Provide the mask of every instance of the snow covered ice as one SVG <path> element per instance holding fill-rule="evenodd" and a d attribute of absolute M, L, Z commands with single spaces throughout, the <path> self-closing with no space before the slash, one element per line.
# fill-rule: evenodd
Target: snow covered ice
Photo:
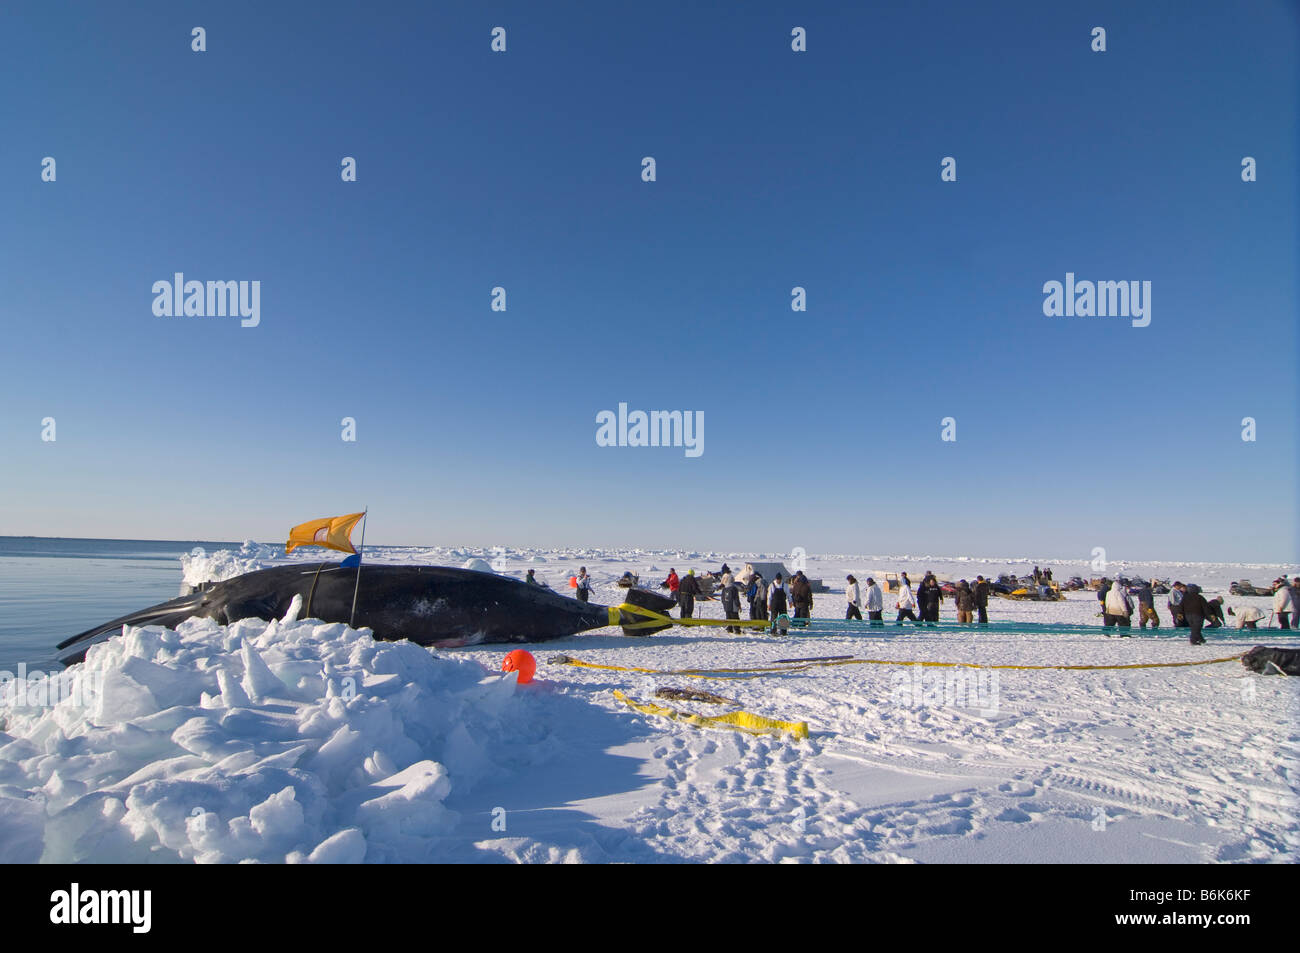
<path fill-rule="evenodd" d="M 383 643 L 344 625 L 301 621 L 244 621 L 228 626 L 193 619 L 174 631 L 157 627 L 136 628 L 93 649 L 68 677 L 99 682 L 83 706 L 63 703 L 49 710 L 8 707 L 6 733 L 0 736 L 0 851 L 5 862 L 300 861 L 390 861 L 435 859 L 438 840 L 457 828 L 458 814 L 444 804 L 453 784 L 466 793 L 494 770 L 508 777 L 539 739 L 510 679 L 487 674 L 474 660 L 437 658 L 411 643 Z"/>
<path fill-rule="evenodd" d="M 1293 679 L 1254 676 L 1237 663 L 1166 669 L 998 670 L 957 698 L 947 669 L 919 669 L 908 661 L 944 661 L 991 665 L 1117 665 L 1222 658 L 1261 644 L 1296 646 L 1295 634 L 1209 630 L 1210 645 L 1194 648 L 1170 628 L 1161 600 L 1162 637 L 1119 640 L 1093 635 L 899 629 L 781 637 L 679 628 L 645 638 L 626 638 L 612 629 L 528 647 L 538 658 L 537 682 L 524 686 L 499 673 L 502 645 L 435 653 L 408 643 L 377 643 L 367 631 L 297 617 L 297 604 L 283 619 L 136 628 L 91 649 L 85 662 L 56 677 L 79 689 L 51 707 L 33 705 L 9 682 L 0 689 L 0 860 L 7 862 L 286 862 L 541 861 L 1164 862 L 1297 860 L 1297 690 Z M 627 569 L 655 586 L 668 569 L 737 567 L 759 554 L 578 550 L 377 549 L 368 559 L 460 565 L 480 559 L 520 579 L 529 567 L 558 590 L 581 564 L 595 576 L 594 602 L 620 603 L 616 580 Z M 633 711 L 613 691 L 646 701 L 661 687 L 704 688 L 762 716 L 810 724 L 809 740 L 694 727 Z M 810 559 L 808 570 L 835 590 L 816 595 L 815 617 L 843 617 L 843 575 L 931 569 L 955 578 L 1025 569 L 1029 561 L 880 556 Z M 711 680 L 546 664 L 559 653 L 604 665 L 671 670 L 756 666 L 794 657 L 851 655 L 900 663 L 817 668 L 758 678 Z M 186 584 L 230 576 L 285 560 L 277 548 L 247 544 L 240 550 L 185 558 Z M 993 620 L 1096 622 L 1096 594 L 1082 591 L 1053 604 L 992 601 Z M 1223 595 L 1233 578 L 1268 579 L 1287 568 L 1135 564 L 1116 571 L 1184 578 Z M 1063 579 L 1086 565 L 1040 559 Z M 682 709 L 718 714 L 716 705 L 673 702 Z M 1264 605 L 1262 597 L 1228 597 L 1228 605 Z M 703 602 L 701 613 L 720 618 L 717 602 Z"/>

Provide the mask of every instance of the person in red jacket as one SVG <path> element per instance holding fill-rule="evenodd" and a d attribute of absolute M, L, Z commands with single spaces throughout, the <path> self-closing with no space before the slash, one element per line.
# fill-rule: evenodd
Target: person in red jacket
<path fill-rule="evenodd" d="M 676 596 L 679 588 L 679 578 L 674 568 L 671 568 L 668 576 L 661 585 L 661 589 L 667 587 L 674 598 Z"/>

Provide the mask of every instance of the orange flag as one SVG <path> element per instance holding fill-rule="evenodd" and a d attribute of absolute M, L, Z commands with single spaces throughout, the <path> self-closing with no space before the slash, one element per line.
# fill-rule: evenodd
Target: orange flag
<path fill-rule="evenodd" d="M 350 533 L 365 514 L 361 512 L 332 518 L 322 518 L 294 526 L 291 530 L 286 545 L 286 552 L 292 552 L 297 546 L 319 546 L 348 553 L 357 553 L 350 540 Z"/>

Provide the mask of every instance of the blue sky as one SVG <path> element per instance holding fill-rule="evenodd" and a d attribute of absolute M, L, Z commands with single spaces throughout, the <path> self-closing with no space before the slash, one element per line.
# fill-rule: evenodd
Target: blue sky
<path fill-rule="evenodd" d="M 0 534 L 282 540 L 290 523 L 371 506 L 370 541 L 395 544 L 624 545 L 858 552 L 1108 554 L 1111 559 L 1300 560 L 1297 131 L 1298 4 L 1256 2 L 789 4 L 382 4 L 8 4 L 0 14 L 0 55 L 18 81 L 0 88 L 3 350 L 0 354 Z M 229 318 L 155 317 L 151 285 L 182 271 L 188 279 L 261 281 L 261 326 Z M 1042 285 L 1069 272 L 1081 279 L 1152 281 L 1152 321 L 1044 316 Z M 597 447 L 595 415 L 618 406 L 705 412 L 705 450 Z M 342 156 L 358 159 L 358 182 L 340 181 Z M 807 28 L 808 52 L 790 51 L 792 27 Z M 808 312 L 790 311 L 793 286 L 807 288 Z M 641 182 L 641 157 L 656 157 L 658 181 Z M 942 157 L 957 158 L 957 182 L 940 182 Z M 190 51 L 191 27 L 207 29 L 207 52 Z M 506 287 L 508 311 L 490 311 L 491 288 Z M 42 157 L 57 159 L 57 182 L 40 181 Z M 1241 182 L 1240 161 L 1258 160 L 1258 182 Z M 489 50 L 494 26 L 507 29 L 507 52 Z M 1090 50 L 1092 27 L 1107 29 L 1107 52 Z M 357 442 L 340 440 L 342 417 L 357 419 Z M 957 418 L 957 441 L 939 440 L 944 416 Z M 1257 419 L 1258 440 L 1240 440 L 1244 416 Z M 40 441 L 45 416 L 57 420 L 57 442 Z"/>

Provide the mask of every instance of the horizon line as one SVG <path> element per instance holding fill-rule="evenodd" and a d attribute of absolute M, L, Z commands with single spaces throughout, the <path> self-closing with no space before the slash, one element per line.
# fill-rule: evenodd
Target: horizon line
<path fill-rule="evenodd" d="M 810 560 L 851 558 L 908 561 L 921 561 L 927 559 L 957 561 L 978 559 L 993 562 L 1050 562 L 1065 565 L 1091 562 L 1087 557 L 1023 556 L 924 553 L 918 555 L 906 554 L 828 553 L 821 555 L 804 554 Z M 277 542 L 263 542 L 255 540 L 178 539 L 114 537 L 73 537 L 0 534 L 0 539 L 17 539 L 116 542 L 209 543 L 229 544 L 239 548 L 250 542 L 256 545 L 275 547 L 285 545 Z M 1119 565 L 1139 563 L 1206 565 L 1234 565 L 1284 568 L 1296 565 L 1295 561 L 1265 562 L 1248 562 L 1237 560 L 1152 559 L 1125 558 L 1121 559 L 1107 559 L 1107 563 Z M 473 549 L 488 553 L 498 545 L 381 543 L 371 543 L 372 547 L 407 549 Z M 629 549 L 653 553 L 683 552 L 683 547 L 676 550 L 623 546 L 544 547 L 524 546 L 503 548 L 525 550 L 529 549 L 561 552 L 567 549 L 602 550 Z M 728 554 L 711 547 L 694 547 L 715 555 L 747 555 L 792 558 L 792 554 L 760 551 L 741 551 Z"/>

